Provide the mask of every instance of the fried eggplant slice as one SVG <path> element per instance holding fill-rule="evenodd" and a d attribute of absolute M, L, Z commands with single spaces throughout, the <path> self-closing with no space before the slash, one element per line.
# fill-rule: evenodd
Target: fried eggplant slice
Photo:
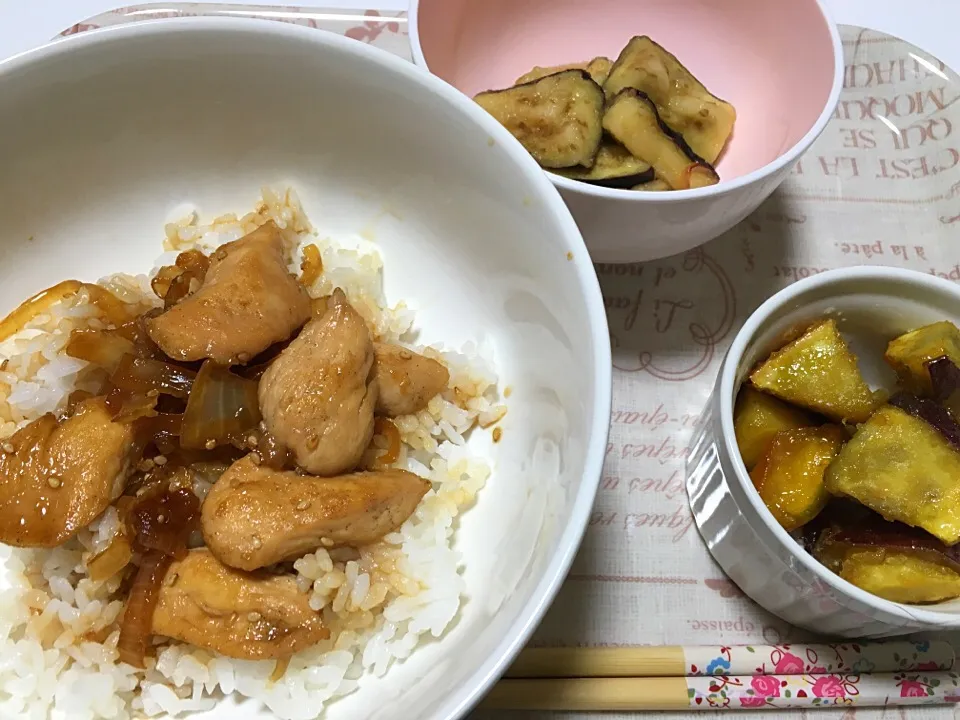
<path fill-rule="evenodd" d="M 829 528 L 821 533 L 813 548 L 813 555 L 830 570 L 860 588 L 890 601 L 913 604 L 933 603 L 960 597 L 960 570 L 955 551 L 928 535 L 897 523 L 885 523 L 881 521 L 868 527 L 842 528 Z"/>
<path fill-rule="evenodd" d="M 754 485 L 765 504 L 783 528 L 791 532 L 813 520 L 826 505 L 830 497 L 824 482 L 826 468 L 843 446 L 846 439 L 843 429 L 837 425 L 825 425 L 818 427 L 786 430 L 776 434 L 767 450 L 750 474 Z"/>
<path fill-rule="evenodd" d="M 887 363 L 896 371 L 901 385 L 905 390 L 924 396 L 929 396 L 932 392 L 931 382 L 926 363 L 941 357 L 946 357 L 956 364 L 960 364 L 960 330 L 952 322 L 942 321 L 925 326 L 904 334 L 890 341 L 884 356 Z"/>
<path fill-rule="evenodd" d="M 596 83 L 602 86 L 608 75 L 613 63 L 609 58 L 599 56 L 590 61 L 545 67 L 537 66 L 517 79 L 515 85 L 523 84 L 535 81 L 547 76 L 568 70 L 584 70 L 589 73 Z"/>
<path fill-rule="evenodd" d="M 772 354 L 751 373 L 750 380 L 755 387 L 788 402 L 823 414 L 836 421 L 861 423 L 869 418 L 876 404 L 874 395 L 860 373 L 856 359 L 841 335 L 834 320 L 828 319 L 815 324 L 796 339 Z"/>
<path fill-rule="evenodd" d="M 745 384 L 739 392 L 734 411 L 734 426 L 737 443 L 744 463 L 748 470 L 752 470 L 765 454 L 777 433 L 816 425 L 816 418 L 811 414 L 755 389 Z"/>
<path fill-rule="evenodd" d="M 592 167 L 603 136 L 602 124 L 604 97 L 602 89 L 585 70 L 567 70 L 503 90 L 481 92 L 474 100 L 513 134 L 542 167 L 550 169 L 578 166 Z"/>
<path fill-rule="evenodd" d="M 672 189 L 664 180 L 655 177 L 651 182 L 642 183 L 632 187 L 631 189 L 635 191 L 654 192 L 668 191 Z"/>
<path fill-rule="evenodd" d="M 646 36 L 639 36 L 631 39 L 617 58 L 604 83 L 604 91 L 610 100 L 625 88 L 634 88 L 643 92 L 655 103 L 665 123 L 682 136 L 697 155 L 712 164 L 718 160 L 732 132 L 736 119 L 736 111 L 733 105 L 715 96 L 669 52 Z"/>
<path fill-rule="evenodd" d="M 926 531 L 948 545 L 956 544 L 960 537 L 960 454 L 943 436 L 927 422 L 891 405 L 885 405 L 878 410 L 861 426 L 827 469 L 825 479 L 827 490 L 833 494 L 852 498 L 889 520 L 895 520 Z"/>
<path fill-rule="evenodd" d="M 633 156 L 628 150 L 615 141 L 605 140 L 601 145 L 592 168 L 579 167 L 555 170 L 557 173 L 567 178 L 605 187 L 625 189 L 640 183 L 652 181 L 654 177 L 654 172 L 650 164 Z"/>
<path fill-rule="evenodd" d="M 643 93 L 632 88 L 625 88 L 611 100 L 603 117 L 603 128 L 625 147 L 632 155 L 649 163 L 654 169 L 657 177 L 663 179 L 673 190 L 684 190 L 715 184 L 720 180 L 715 170 L 707 163 L 695 155 L 682 138 L 663 123 L 653 102 Z"/>

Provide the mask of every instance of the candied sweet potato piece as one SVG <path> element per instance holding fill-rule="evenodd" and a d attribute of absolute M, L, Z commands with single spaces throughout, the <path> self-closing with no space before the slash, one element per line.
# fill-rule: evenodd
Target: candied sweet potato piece
<path fill-rule="evenodd" d="M 815 417 L 805 411 L 787 404 L 776 398 L 759 391 L 745 384 L 739 392 L 734 411 L 734 424 L 737 443 L 746 468 L 750 471 L 756 465 L 768 448 L 775 435 L 782 431 L 816 425 Z"/>
<path fill-rule="evenodd" d="M 751 473 L 751 478 L 761 498 L 779 523 L 787 530 L 794 530 L 812 520 L 825 506 L 830 497 L 824 483 L 824 474 L 828 466 L 843 446 L 846 436 L 842 428 L 836 425 L 825 425 L 820 427 L 785 430 L 776 434 L 768 449 Z"/>
<path fill-rule="evenodd" d="M 859 588 L 891 601 L 905 603 L 928 603 L 942 601 L 960 596 L 960 568 L 948 547 L 928 535 L 894 523 L 882 523 L 888 527 L 849 530 L 835 528 L 824 531 L 817 540 L 813 553 L 824 565 Z"/>
<path fill-rule="evenodd" d="M 922 528 L 948 545 L 952 545 L 960 541 L 960 454 L 941 433 L 927 422 L 888 404 L 877 410 L 844 447 L 827 470 L 825 478 L 827 488 L 831 493 L 853 498 L 889 520 L 897 520 L 911 526 Z"/>
<path fill-rule="evenodd" d="M 751 373 L 750 380 L 754 386 L 786 401 L 819 412 L 837 421 L 865 422 L 875 407 L 875 398 L 859 371 L 857 361 L 841 335 L 834 320 L 827 319 L 812 326 L 796 339 L 772 354 Z"/>
<path fill-rule="evenodd" d="M 904 334 L 890 341 L 884 356 L 885 360 L 897 373 L 901 384 L 904 389 L 917 394 L 929 396 L 932 392 L 930 376 L 925 363 L 944 356 L 956 364 L 960 364 L 960 328 L 948 321 L 942 321 L 925 326 Z"/>

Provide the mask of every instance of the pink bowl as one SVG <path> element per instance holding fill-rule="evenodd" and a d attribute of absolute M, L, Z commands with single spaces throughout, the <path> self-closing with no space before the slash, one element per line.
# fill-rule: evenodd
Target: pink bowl
<path fill-rule="evenodd" d="M 644 193 L 594 187 L 549 174 L 572 208 L 595 260 L 647 260 L 687 250 L 722 233 L 755 209 L 776 187 L 803 152 L 819 136 L 834 111 L 842 84 L 843 64 L 839 35 L 818 0 L 722 0 L 412 0 L 410 9 L 411 39 L 414 61 L 470 96 L 487 89 L 507 87 L 532 67 L 583 61 L 600 54 L 614 59 L 632 35 L 646 34 L 672 52 L 714 93 L 735 105 L 738 115 L 734 134 L 717 166 L 722 182 L 709 188 L 665 193 Z M 645 208 L 675 206 L 662 212 L 643 210 L 644 217 L 612 211 L 613 204 Z"/>

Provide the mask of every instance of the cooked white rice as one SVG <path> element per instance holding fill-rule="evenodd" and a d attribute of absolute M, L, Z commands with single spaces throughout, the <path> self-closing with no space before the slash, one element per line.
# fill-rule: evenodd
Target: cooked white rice
<path fill-rule="evenodd" d="M 470 456 L 464 437 L 477 425 L 488 427 L 505 413 L 497 395 L 497 379 L 474 346 L 456 352 L 433 346 L 416 350 L 443 360 L 450 369 L 450 388 L 419 414 L 396 420 L 403 444 L 397 465 L 431 479 L 433 486 L 410 519 L 380 543 L 360 550 L 318 551 L 295 561 L 298 583 L 332 631 L 329 640 L 292 658 L 285 670 L 273 661 L 236 661 L 181 643 L 164 642 L 144 672 L 118 662 L 116 646 L 124 603 L 117 596 L 119 578 L 97 583 L 87 577 L 86 562 L 109 544 L 118 527 L 118 515 L 112 508 L 65 546 L 49 551 L 22 551 L 0 546 L 3 563 L 0 597 L 0 718 L 117 720 L 168 713 L 175 716 L 210 709 L 223 694 L 236 693 L 260 701 L 282 719 L 316 718 L 326 703 L 356 690 L 366 675 L 383 675 L 393 663 L 407 658 L 424 636 L 440 637 L 458 613 L 464 594 L 460 555 L 452 548 L 457 516 L 472 504 L 491 471 L 486 462 Z M 324 271 L 310 291 L 316 298 L 340 286 L 380 340 L 402 342 L 413 326 L 413 312 L 402 302 L 389 308 L 382 292 L 382 260 L 374 244 L 318 238 L 292 190 L 279 193 L 265 189 L 255 211 L 242 217 L 227 215 L 200 226 L 195 212 L 166 226 L 165 251 L 153 271 L 172 262 L 178 252 L 195 247 L 208 252 L 272 219 L 283 229 L 292 271 L 299 266 L 302 246 L 314 242 L 321 251 Z M 83 290 L 59 302 L 0 347 L 0 441 L 42 414 L 62 409 L 70 392 L 96 379 L 93 367 L 63 354 L 72 329 L 103 326 L 97 309 Z M 154 304 L 148 276 L 115 275 L 100 282 L 127 301 Z M 193 490 L 202 498 L 210 486 L 209 478 L 196 477 Z"/>

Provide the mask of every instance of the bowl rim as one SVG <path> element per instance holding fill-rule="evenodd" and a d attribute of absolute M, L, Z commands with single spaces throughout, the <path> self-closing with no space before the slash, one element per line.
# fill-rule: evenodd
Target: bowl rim
<path fill-rule="evenodd" d="M 380 71 L 393 75 L 397 81 L 439 97 L 457 114 L 492 139 L 505 151 L 516 172 L 523 176 L 544 215 L 552 219 L 557 231 L 550 235 L 571 261 L 587 313 L 590 349 L 595 367 L 593 377 L 595 399 L 589 411 L 589 436 L 585 441 L 581 484 L 571 504 L 569 519 L 549 551 L 551 556 L 526 603 L 504 637 L 497 644 L 492 652 L 473 669 L 465 683 L 438 702 L 435 718 L 453 719 L 465 715 L 489 690 L 530 637 L 554 599 L 568 573 L 585 532 L 601 475 L 609 429 L 609 417 L 612 398 L 612 365 L 608 326 L 599 282 L 582 236 L 563 200 L 537 164 L 507 130 L 474 103 L 448 84 L 392 53 L 331 32 L 258 18 L 220 17 L 182 17 L 147 20 L 103 28 L 54 40 L 0 61 L 0 86 L 13 73 L 36 70 L 45 62 L 95 46 L 107 47 L 134 37 L 167 36 L 173 34 L 227 33 L 238 36 L 265 35 L 302 44 L 306 53 L 312 45 L 332 48 L 348 62 L 355 61 L 376 65 Z"/>
<path fill-rule="evenodd" d="M 665 192 L 638 192 L 627 189 L 607 188 L 569 179 L 541 168 L 553 184 L 564 191 L 590 197 L 625 201 L 638 204 L 669 204 L 694 200 L 718 198 L 758 183 L 782 170 L 793 166 L 822 133 L 832 118 L 838 104 L 844 81 L 844 52 L 838 26 L 822 0 L 809 0 L 815 4 L 830 35 L 834 59 L 833 83 L 825 105 L 816 121 L 802 138 L 771 161 L 751 172 L 728 181 L 721 180 L 715 185 L 700 188 Z M 409 0 L 407 15 L 409 40 L 414 63 L 430 72 L 428 64 L 422 50 L 419 33 L 419 0 Z"/>
<path fill-rule="evenodd" d="M 722 447 L 734 471 L 734 477 L 727 480 L 749 503 L 749 509 L 763 522 L 760 527 L 745 517 L 766 545 L 776 544 L 785 549 L 807 570 L 835 592 L 848 597 L 880 613 L 885 613 L 905 622 L 948 628 L 960 627 L 960 613 L 949 613 L 886 600 L 861 589 L 830 571 L 818 561 L 779 524 L 763 502 L 750 479 L 737 445 L 733 419 L 734 395 L 740 363 L 746 349 L 759 330 L 772 315 L 799 296 L 811 291 L 843 282 L 856 281 L 912 285 L 934 293 L 949 296 L 960 308 L 960 288 L 951 281 L 919 271 L 885 266 L 861 266 L 835 269 L 798 281 L 774 294 L 750 315 L 736 336 L 723 362 L 719 387 L 719 412 Z"/>

